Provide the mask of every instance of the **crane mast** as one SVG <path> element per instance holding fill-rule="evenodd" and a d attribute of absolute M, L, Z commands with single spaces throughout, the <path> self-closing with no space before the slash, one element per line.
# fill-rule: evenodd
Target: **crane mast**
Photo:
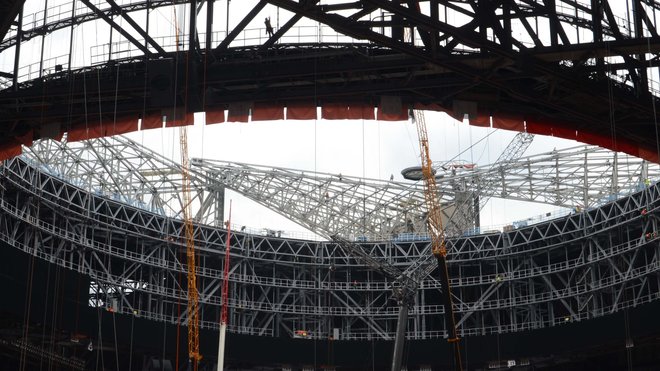
<path fill-rule="evenodd" d="M 440 279 L 443 289 L 443 300 L 446 316 L 446 325 L 448 332 L 448 342 L 453 345 L 454 355 L 457 370 L 462 371 L 462 367 L 459 340 L 457 335 L 449 281 L 448 269 L 446 262 L 447 253 L 446 248 L 445 234 L 443 229 L 442 216 L 437 187 L 433 171 L 429 148 L 428 135 L 424 113 L 418 110 L 413 110 L 413 119 L 416 124 L 419 139 L 424 187 L 425 202 L 427 207 L 428 215 L 427 219 L 428 231 L 431 238 L 431 243 L 432 253 L 436 259 L 441 273 Z"/>
<path fill-rule="evenodd" d="M 202 357 L 199 351 L 199 300 L 196 281 L 196 261 L 194 239 L 194 228 L 192 220 L 191 190 L 190 171 L 190 163 L 188 155 L 187 130 L 185 127 L 180 127 L 180 141 L 182 165 L 182 183 L 184 226 L 186 247 L 187 267 L 188 309 L 188 349 L 189 359 L 193 365 L 193 369 L 197 370 L 198 364 Z"/>

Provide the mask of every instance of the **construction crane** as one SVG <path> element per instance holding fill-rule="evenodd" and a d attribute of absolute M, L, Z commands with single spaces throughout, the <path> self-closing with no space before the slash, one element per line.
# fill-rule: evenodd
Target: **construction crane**
<path fill-rule="evenodd" d="M 494 164 L 497 168 L 497 172 L 486 174 L 476 171 L 476 165 L 471 163 L 461 163 L 460 161 L 452 160 L 445 162 L 432 164 L 433 173 L 435 178 L 449 179 L 449 183 L 452 188 L 451 194 L 455 196 L 453 212 L 448 216 L 453 222 L 445 226 L 445 231 L 448 235 L 465 232 L 468 228 L 479 227 L 478 215 L 490 198 L 487 191 L 502 183 L 502 178 L 520 164 L 516 162 L 533 142 L 534 135 L 526 132 L 522 132 L 515 135 L 511 141 L 500 155 Z M 404 169 L 401 173 L 405 179 L 417 181 L 423 180 L 422 166 L 414 166 Z M 455 174 L 461 171 L 472 173 L 462 176 Z M 438 174 L 442 171 L 448 174 Z"/>
<path fill-rule="evenodd" d="M 220 324 L 219 344 L 218 353 L 218 358 L 217 371 L 223 371 L 224 367 L 225 340 L 226 334 L 226 330 L 228 323 L 229 274 L 230 266 L 230 252 L 231 230 L 231 209 L 232 203 L 230 199 L 229 216 L 226 226 L 227 231 L 223 277 L 222 302 L 222 308 Z"/>
<path fill-rule="evenodd" d="M 462 371 L 462 367 L 459 342 L 456 330 L 446 259 L 445 235 L 442 223 L 442 211 L 438 196 L 438 191 L 430 157 L 426 125 L 423 112 L 414 110 L 413 119 L 417 126 L 419 138 L 423 172 L 425 202 L 428 212 L 427 222 L 429 234 L 431 238 L 431 248 L 432 254 L 436 259 L 441 272 L 440 282 L 443 288 L 443 301 L 445 309 L 448 333 L 448 341 L 453 345 L 457 370 Z M 374 270 L 393 280 L 391 289 L 399 309 L 393 356 L 392 357 L 391 371 L 400 371 L 401 368 L 409 308 L 414 304 L 415 293 L 420 283 L 436 267 L 431 264 L 420 264 L 402 271 L 389 263 L 377 259 L 369 255 L 356 244 L 333 234 L 330 238 L 335 242 L 348 254 L 354 257 Z"/>
<path fill-rule="evenodd" d="M 429 147 L 428 136 L 425 119 L 423 111 L 413 110 L 413 119 L 416 125 L 419 139 L 422 168 L 422 172 L 424 181 L 425 199 L 428 214 L 427 218 L 428 232 L 431 239 L 431 250 L 433 255 L 437 261 L 440 272 L 440 280 L 442 287 L 446 326 L 448 333 L 448 342 L 452 344 L 454 349 L 454 356 L 456 364 L 456 370 L 462 371 L 462 366 L 459 339 L 457 335 L 449 281 L 448 268 L 446 262 L 446 258 L 447 254 L 445 236 L 442 223 L 442 215 L 441 206 L 438 197 L 438 193 Z"/>
<path fill-rule="evenodd" d="M 192 220 L 192 211 L 190 171 L 190 164 L 188 155 L 187 128 L 184 126 L 180 128 L 180 142 L 182 165 L 182 184 L 183 206 L 184 224 L 186 248 L 187 266 L 188 312 L 188 349 L 189 361 L 192 365 L 193 370 L 197 371 L 199 362 L 203 358 L 199 352 L 199 300 L 196 282 L 196 260 L 194 240 L 194 228 Z"/>
<path fill-rule="evenodd" d="M 186 247 L 187 266 L 188 332 L 188 353 L 189 359 L 188 368 L 197 371 L 199 363 L 202 357 L 199 351 L 199 297 L 196 280 L 196 260 L 192 206 L 191 187 L 190 164 L 188 153 L 187 129 L 185 125 L 180 127 L 179 133 L 181 156 L 182 188 L 184 227 Z M 195 13 L 191 10 L 190 19 L 190 50 L 194 49 L 195 20 Z M 180 31 L 177 16 L 176 8 L 173 9 L 175 31 L 176 51 L 179 52 L 179 37 Z M 172 116 L 176 118 L 176 108 Z M 186 85 L 188 80 L 189 76 L 186 76 Z"/>

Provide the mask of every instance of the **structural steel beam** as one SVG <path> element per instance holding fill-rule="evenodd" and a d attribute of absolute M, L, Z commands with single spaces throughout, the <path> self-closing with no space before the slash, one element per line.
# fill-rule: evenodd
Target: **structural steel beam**
<path fill-rule="evenodd" d="M 215 52 L 223 51 L 227 49 L 232 41 L 241 33 L 244 29 L 259 13 L 267 4 L 267 0 L 260 0 L 244 17 L 232 30 L 218 46 L 216 47 Z"/>
<path fill-rule="evenodd" d="M 88 0 L 82 0 L 80 1 L 90 9 L 98 16 L 107 22 L 111 27 L 117 31 L 134 45 L 140 49 L 145 55 L 150 56 L 153 54 L 152 52 L 125 30 L 115 22 L 113 21 L 111 17 L 106 14 L 94 5 Z"/>
<path fill-rule="evenodd" d="M 112 9 L 116 12 L 120 14 L 146 41 L 157 51 L 159 56 L 165 56 L 167 53 L 147 32 L 143 30 L 141 26 L 136 23 L 128 13 L 113 0 L 105 0 L 110 4 Z"/>

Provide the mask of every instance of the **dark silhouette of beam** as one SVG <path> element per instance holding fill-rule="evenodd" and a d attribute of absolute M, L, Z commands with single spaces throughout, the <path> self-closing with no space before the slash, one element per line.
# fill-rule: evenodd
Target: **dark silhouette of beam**
<path fill-rule="evenodd" d="M 143 38 L 155 49 L 156 49 L 159 55 L 164 56 L 166 52 L 158 43 L 134 21 L 126 11 L 122 8 L 113 0 L 106 0 L 113 10 L 119 13 Z"/>
<path fill-rule="evenodd" d="M 153 54 L 152 52 L 136 39 L 115 22 L 105 13 L 95 6 L 88 0 L 80 0 L 84 4 L 98 16 L 103 19 L 123 36 L 141 50 L 145 55 L 150 56 Z"/>
<path fill-rule="evenodd" d="M 227 49 L 229 45 L 238 35 L 256 16 L 267 4 L 267 1 L 261 0 L 239 23 L 225 38 L 218 46 L 215 50 L 220 51 Z"/>
<path fill-rule="evenodd" d="M 0 21 L 0 40 L 3 40 L 8 31 L 13 23 L 19 12 L 22 8 L 25 0 L 9 0 L 0 2 L 0 10 L 2 14 Z"/>

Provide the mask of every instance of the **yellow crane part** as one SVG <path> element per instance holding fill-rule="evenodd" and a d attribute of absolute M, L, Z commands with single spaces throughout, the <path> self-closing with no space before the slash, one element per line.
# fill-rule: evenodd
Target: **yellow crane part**
<path fill-rule="evenodd" d="M 189 359 L 193 362 L 195 371 L 197 366 L 202 357 L 199 351 L 199 300 L 196 281 L 196 260 L 194 240 L 194 228 L 192 220 L 192 213 L 190 181 L 190 163 L 188 155 L 187 130 L 185 126 L 180 127 L 180 141 L 182 165 L 182 184 L 185 239 L 186 245 L 187 267 L 188 309 L 188 349 Z"/>
<path fill-rule="evenodd" d="M 428 212 L 427 222 L 429 234 L 431 238 L 432 253 L 436 257 L 441 274 L 441 282 L 443 289 L 443 298 L 446 316 L 446 325 L 448 332 L 448 343 L 453 344 L 456 370 L 462 371 L 462 366 L 459 340 L 456 329 L 451 292 L 449 281 L 448 268 L 446 262 L 447 253 L 442 218 L 441 208 L 437 186 L 433 170 L 429 147 L 428 135 L 424 112 L 417 110 L 413 110 L 413 118 L 416 125 L 419 139 L 424 187 L 425 201 Z"/>

